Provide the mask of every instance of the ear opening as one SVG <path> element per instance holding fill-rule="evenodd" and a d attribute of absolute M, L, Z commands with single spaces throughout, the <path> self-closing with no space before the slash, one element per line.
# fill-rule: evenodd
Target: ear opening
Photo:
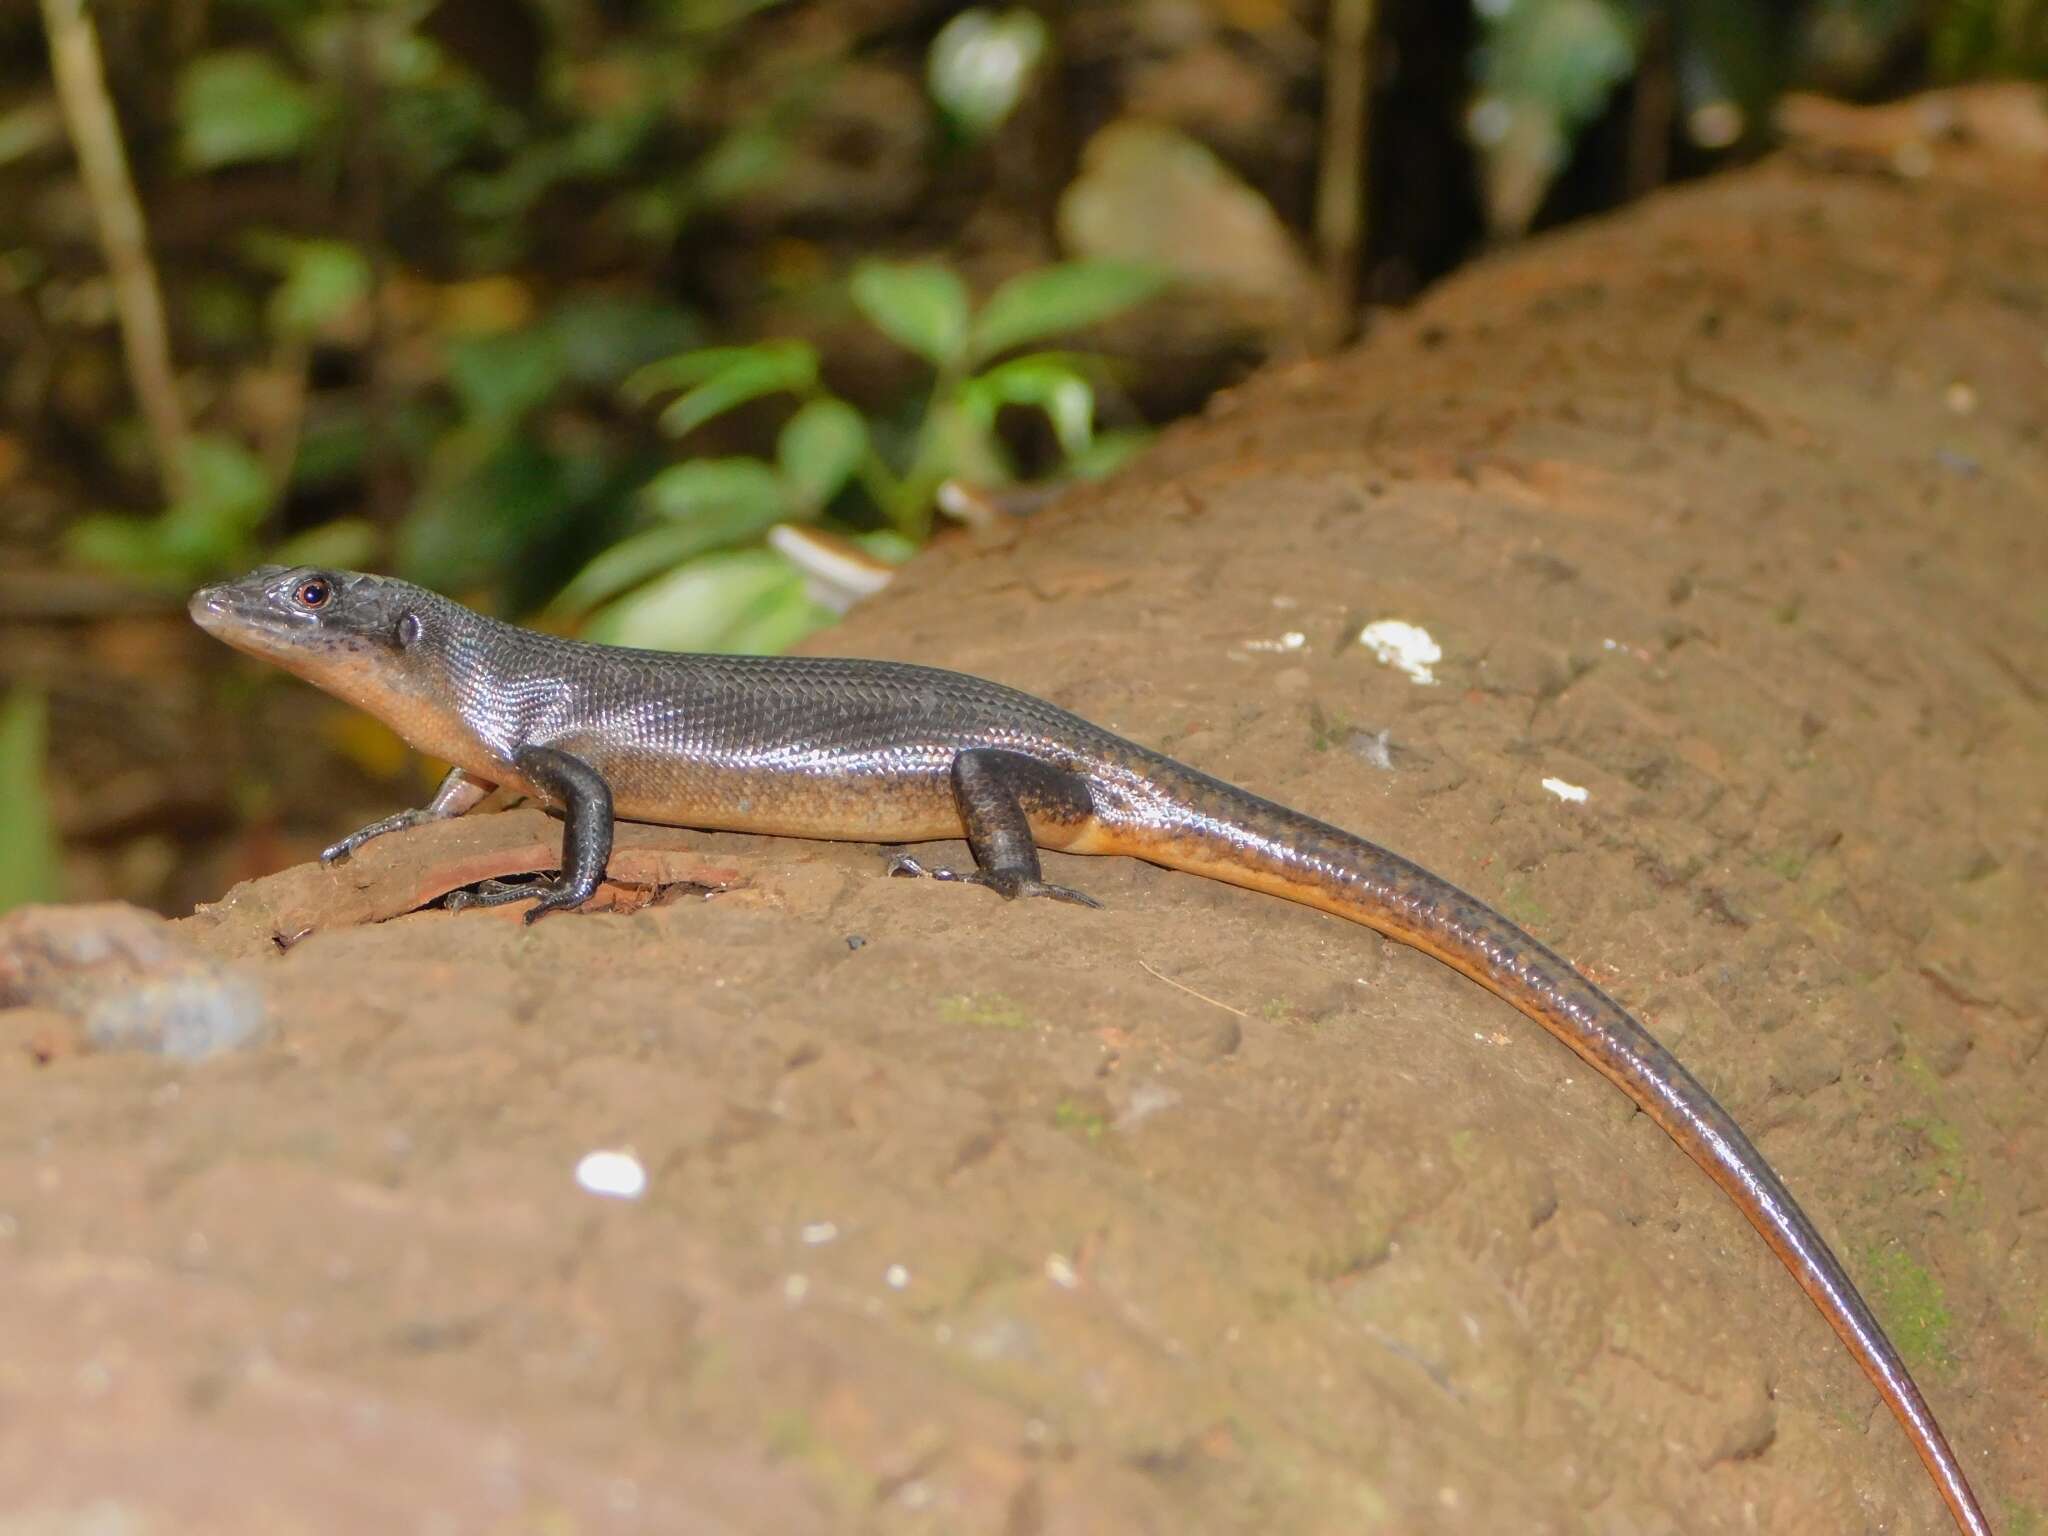
<path fill-rule="evenodd" d="M 421 621 L 415 613 L 409 611 L 401 616 L 396 627 L 396 640 L 401 649 L 410 649 L 420 641 L 422 633 Z"/>

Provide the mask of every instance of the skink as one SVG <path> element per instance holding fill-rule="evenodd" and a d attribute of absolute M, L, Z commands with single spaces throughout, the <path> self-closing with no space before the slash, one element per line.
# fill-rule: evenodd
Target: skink
<path fill-rule="evenodd" d="M 1038 849 L 1132 857 L 1303 903 L 1361 923 L 1445 961 L 1542 1025 L 1628 1095 L 1730 1196 L 1818 1308 L 1904 1429 L 1961 1531 L 1989 1536 L 1990 1527 L 1918 1386 L 1839 1260 L 1737 1122 L 1640 1023 L 1564 960 L 1488 906 L 1393 852 L 1132 743 L 1041 699 L 977 677 L 921 666 L 868 660 L 678 655 L 601 646 L 520 630 L 402 581 L 350 572 L 268 566 L 192 597 L 194 620 L 227 643 L 275 663 L 386 722 L 419 751 L 454 765 L 428 806 L 373 823 L 327 849 L 324 861 L 341 860 L 372 838 L 471 809 L 493 786 L 511 786 L 565 815 L 560 877 L 537 886 L 485 881 L 469 903 L 533 902 L 526 919 L 586 902 L 604 875 L 615 818 L 769 834 L 898 843 L 965 837 L 977 867 L 929 874 L 988 886 L 1008 898 L 1031 894 L 1095 905 L 1086 895 L 1043 880 Z"/>

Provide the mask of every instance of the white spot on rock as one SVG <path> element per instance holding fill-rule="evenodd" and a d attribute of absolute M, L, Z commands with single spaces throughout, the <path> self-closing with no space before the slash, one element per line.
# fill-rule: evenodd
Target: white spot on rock
<path fill-rule="evenodd" d="M 1587 789 L 1556 777 L 1546 777 L 1541 782 L 1542 788 L 1568 803 L 1585 803 L 1589 798 L 1589 793 Z"/>
<path fill-rule="evenodd" d="M 1396 667 L 1418 685 L 1427 686 L 1436 684 L 1433 667 L 1443 659 L 1442 649 L 1426 629 L 1400 620 L 1384 619 L 1367 624 L 1358 638 L 1382 664 Z"/>
<path fill-rule="evenodd" d="M 587 1192 L 609 1198 L 633 1200 L 644 1194 L 649 1181 L 645 1169 L 632 1152 L 625 1150 L 596 1150 L 586 1154 L 578 1163 L 575 1172 L 576 1183 Z"/>

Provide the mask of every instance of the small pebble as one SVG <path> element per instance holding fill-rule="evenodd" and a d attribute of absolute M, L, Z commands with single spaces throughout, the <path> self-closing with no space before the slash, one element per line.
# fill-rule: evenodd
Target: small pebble
<path fill-rule="evenodd" d="M 586 1154 L 576 1166 L 575 1181 L 587 1192 L 609 1198 L 629 1200 L 637 1199 L 647 1190 L 648 1178 L 644 1167 L 629 1150 L 597 1150 Z"/>

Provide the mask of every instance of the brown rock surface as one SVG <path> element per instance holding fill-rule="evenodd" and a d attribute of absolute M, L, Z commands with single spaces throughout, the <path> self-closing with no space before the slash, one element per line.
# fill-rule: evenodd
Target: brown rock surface
<path fill-rule="evenodd" d="M 1650 1124 L 1532 1024 L 1439 965 L 1334 919 L 1147 866 L 1052 858 L 1049 875 L 1104 898 L 1103 913 L 884 877 L 873 849 L 710 836 L 682 840 L 744 889 L 535 925 L 424 912 L 230 960 L 271 1002 L 268 1040 L 198 1067 L 137 1054 L 68 1054 L 0 1075 L 0 1505 L 10 1529 L 109 1513 L 147 1531 L 1837 1532 L 1946 1530 L 1929 1485 L 1860 1375 L 1746 1224 Z M 1518 917 L 1640 1012 L 1751 1128 L 1893 1327 L 2002 1530 L 2048 1513 L 2048 1095 L 2044 795 L 2048 774 L 2048 202 L 2032 169 L 1911 180 L 1778 162 L 1480 266 L 1340 360 L 1267 376 L 1169 437 L 1137 470 L 1042 517 L 1015 549 L 933 555 L 828 640 L 833 649 L 954 664 L 1009 680 L 1418 858 Z M 1445 652 L 1421 687 L 1355 643 L 1366 620 L 1421 624 Z M 572 1172 L 598 1149 L 631 1148 L 649 1181 L 632 1202 L 587 1194 Z"/>

